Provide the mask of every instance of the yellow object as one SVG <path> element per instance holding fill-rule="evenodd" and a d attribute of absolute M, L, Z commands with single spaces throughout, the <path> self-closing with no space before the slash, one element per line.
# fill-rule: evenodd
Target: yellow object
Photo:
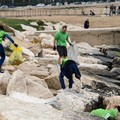
<path fill-rule="evenodd" d="M 9 60 L 9 64 L 14 65 L 18 65 L 22 63 L 23 61 L 22 52 L 22 48 L 20 46 L 16 47 L 13 45 L 11 46 L 13 47 L 11 47 L 13 51 L 11 55 L 10 56 Z"/>

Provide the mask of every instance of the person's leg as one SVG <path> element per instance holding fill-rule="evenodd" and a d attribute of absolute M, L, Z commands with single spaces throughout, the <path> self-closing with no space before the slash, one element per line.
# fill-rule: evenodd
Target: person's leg
<path fill-rule="evenodd" d="M 59 56 L 58 60 L 58 64 L 62 65 L 60 64 L 62 64 L 63 54 L 64 56 L 63 51 L 63 47 L 61 46 L 57 46 L 57 49 Z"/>
<path fill-rule="evenodd" d="M 67 88 L 65 86 L 64 79 L 64 75 L 62 71 L 61 70 L 59 77 L 59 79 L 62 89 L 63 89 Z"/>
<path fill-rule="evenodd" d="M 3 64 L 5 60 L 5 52 L 3 47 L 1 43 L 0 46 L 0 57 L 1 55 L 0 64 L 0 72 L 5 72 L 1 69 Z"/>
<path fill-rule="evenodd" d="M 69 89 L 71 89 L 73 85 L 74 82 L 71 76 L 69 79 Z"/>
<path fill-rule="evenodd" d="M 58 64 L 60 64 L 61 66 L 62 62 L 63 57 L 61 56 L 59 56 L 58 60 Z"/>

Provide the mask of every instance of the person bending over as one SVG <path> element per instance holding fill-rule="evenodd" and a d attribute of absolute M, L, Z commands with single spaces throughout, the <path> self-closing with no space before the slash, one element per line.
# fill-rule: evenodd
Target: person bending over
<path fill-rule="evenodd" d="M 4 28 L 1 24 L 0 27 L 0 57 L 1 55 L 0 62 L 0 73 L 4 73 L 4 69 L 3 71 L 2 66 L 5 60 L 5 53 L 4 48 L 2 44 L 2 40 L 3 42 L 5 38 L 7 38 L 13 43 L 15 47 L 19 47 L 18 46 L 10 36 L 4 31 Z"/>
<path fill-rule="evenodd" d="M 62 89 L 65 89 L 66 87 L 64 81 L 64 75 L 67 79 L 68 77 L 69 85 L 69 89 L 71 89 L 73 85 L 74 81 L 73 80 L 73 74 L 75 74 L 75 77 L 80 80 L 81 76 L 80 72 L 75 61 L 66 59 L 63 59 L 62 62 L 62 66 L 61 71 L 59 77 L 59 79 Z"/>

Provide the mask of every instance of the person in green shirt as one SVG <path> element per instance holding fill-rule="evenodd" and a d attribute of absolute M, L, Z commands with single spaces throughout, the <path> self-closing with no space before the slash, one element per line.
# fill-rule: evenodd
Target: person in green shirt
<path fill-rule="evenodd" d="M 120 106 L 118 105 L 109 103 L 106 109 L 102 109 L 102 108 L 94 110 L 89 114 L 95 116 L 106 119 L 107 120 L 116 120 L 117 116 L 117 113 L 120 112 Z"/>
<path fill-rule="evenodd" d="M 4 73 L 4 70 L 2 70 L 2 66 L 5 60 L 5 53 L 4 48 L 2 44 L 2 40 L 3 42 L 5 38 L 8 38 L 12 43 L 12 45 L 13 43 L 15 47 L 19 47 L 18 46 L 10 36 L 4 31 L 4 27 L 1 25 L 0 26 L 0 57 L 1 55 L 0 60 L 0 73 Z"/>
<path fill-rule="evenodd" d="M 58 62 L 61 66 L 62 62 L 62 58 L 66 58 L 67 56 L 67 50 L 66 45 L 67 47 L 67 42 L 71 45 L 72 45 L 70 40 L 69 37 L 67 30 L 67 26 L 65 25 L 64 25 L 61 30 L 56 33 L 54 37 L 54 45 L 53 50 L 56 50 L 57 49 L 59 55 L 59 59 Z"/>

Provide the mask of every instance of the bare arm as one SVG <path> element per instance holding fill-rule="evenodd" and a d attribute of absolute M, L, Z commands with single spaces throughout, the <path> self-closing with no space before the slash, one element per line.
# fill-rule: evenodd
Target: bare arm
<path fill-rule="evenodd" d="M 67 41 L 70 45 L 71 41 L 70 36 L 67 40 Z"/>
<path fill-rule="evenodd" d="M 106 108 L 106 110 L 113 109 L 117 107 L 118 105 L 115 103 L 109 103 Z"/>

